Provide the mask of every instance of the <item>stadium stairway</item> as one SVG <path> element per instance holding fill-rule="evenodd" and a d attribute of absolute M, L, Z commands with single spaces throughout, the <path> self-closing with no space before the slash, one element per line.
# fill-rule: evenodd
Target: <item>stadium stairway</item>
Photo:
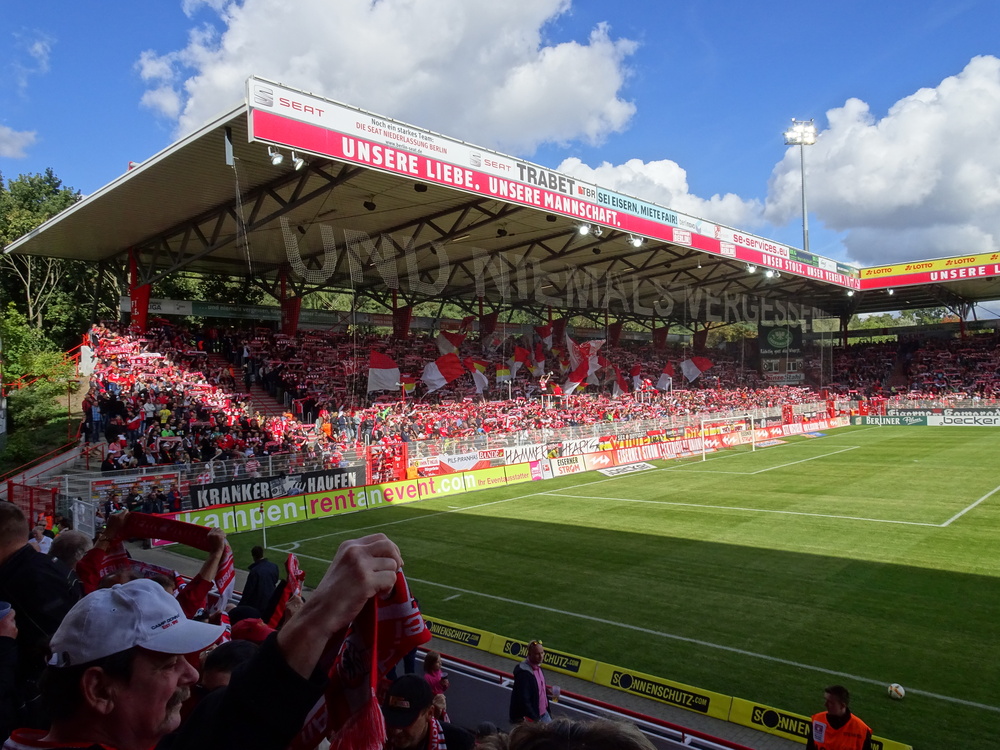
<path fill-rule="evenodd" d="M 220 368 L 231 369 L 236 380 L 236 388 L 239 393 L 249 393 L 254 412 L 259 412 L 265 417 L 280 416 L 289 410 L 280 402 L 269 394 L 258 382 L 254 382 L 248 391 L 245 389 L 241 369 L 233 365 L 221 355 L 211 353 L 207 355 L 206 371 L 210 372 Z"/>

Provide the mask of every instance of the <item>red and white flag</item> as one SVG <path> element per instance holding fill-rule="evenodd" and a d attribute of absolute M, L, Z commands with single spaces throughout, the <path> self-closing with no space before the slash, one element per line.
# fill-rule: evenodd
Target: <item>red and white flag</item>
<path fill-rule="evenodd" d="M 421 378 L 428 388 L 428 393 L 433 392 L 461 377 L 466 371 L 461 361 L 455 353 L 448 353 L 434 361 L 426 364 Z"/>
<path fill-rule="evenodd" d="M 510 361 L 512 377 L 513 375 L 515 378 L 522 365 L 528 364 L 530 367 L 531 358 L 531 354 L 529 350 L 519 346 L 515 346 L 514 350 L 514 354 Z"/>
<path fill-rule="evenodd" d="M 488 388 L 488 379 L 485 373 L 487 365 L 485 361 L 475 359 L 470 357 L 462 361 L 468 371 L 472 374 L 473 380 L 475 384 L 477 394 L 480 394 Z"/>
<path fill-rule="evenodd" d="M 533 353 L 531 370 L 533 375 L 537 377 L 540 377 L 545 374 L 545 351 L 542 342 L 536 342 Z"/>
<path fill-rule="evenodd" d="M 616 399 L 628 392 L 628 386 L 627 382 L 623 376 L 621 371 L 617 366 L 613 366 L 615 377 L 615 381 L 613 387 L 613 395 Z"/>
<path fill-rule="evenodd" d="M 668 391 L 672 389 L 672 382 L 675 372 L 672 363 L 667 362 L 656 384 L 657 389 L 663 391 Z"/>
<path fill-rule="evenodd" d="M 386 355 L 375 351 L 371 351 L 368 375 L 368 383 L 367 392 L 382 390 L 395 390 L 399 387 L 400 377 L 400 369 L 392 359 Z"/>
<path fill-rule="evenodd" d="M 541 343 L 544 344 L 546 350 L 551 349 L 553 340 L 552 325 L 550 324 L 540 326 L 536 326 L 534 330 L 541 340 Z"/>
<path fill-rule="evenodd" d="M 641 387 L 641 365 L 636 363 L 630 370 L 630 377 L 632 378 L 633 386 L 634 390 L 639 390 Z"/>
<path fill-rule="evenodd" d="M 563 386 L 564 395 L 571 395 L 588 377 L 589 361 L 585 359 L 580 361 L 579 365 L 570 372 L 566 381 Z"/>
<path fill-rule="evenodd" d="M 444 355 L 457 352 L 459 347 L 464 341 L 467 335 L 463 333 L 453 333 L 446 331 L 441 331 L 437 337 L 436 342 L 440 352 Z"/>
<path fill-rule="evenodd" d="M 692 358 L 682 361 L 680 365 L 682 373 L 689 382 L 693 382 L 696 379 L 704 372 L 713 366 L 712 362 L 706 358 L 702 357 L 692 357 Z"/>

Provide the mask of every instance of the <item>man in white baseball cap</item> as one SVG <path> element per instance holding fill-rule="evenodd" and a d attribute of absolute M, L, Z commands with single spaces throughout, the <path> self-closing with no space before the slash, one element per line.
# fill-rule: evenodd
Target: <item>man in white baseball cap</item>
<path fill-rule="evenodd" d="M 186 620 L 175 600 L 154 582 L 138 580 L 91 593 L 72 608 L 51 640 L 52 659 L 43 676 L 41 694 L 52 716 L 49 731 L 17 729 L 3 746 L 5 750 L 33 750 L 57 747 L 61 750 L 149 750 L 180 725 L 179 708 L 199 676 L 184 655 L 199 652 L 218 639 L 223 627 Z M 197 720 L 201 704 L 185 723 L 172 746 L 186 750 L 224 750 L 228 748 L 287 748 L 324 692 L 328 681 L 326 669 L 316 669 L 332 637 L 343 632 L 370 598 L 390 594 L 403 563 L 398 547 L 382 533 L 343 542 L 327 571 L 299 612 L 262 643 L 255 657 L 236 674 L 211 712 Z"/>
<path fill-rule="evenodd" d="M 143 578 L 96 591 L 80 600 L 69 612 L 50 641 L 52 656 L 41 687 L 53 721 L 49 733 L 24 731 L 16 734 L 8 744 L 21 740 L 21 747 L 34 747 L 43 734 L 45 742 L 69 744 L 86 737 L 86 747 L 96 743 L 117 748 L 149 748 L 180 724 L 180 707 L 198 678 L 198 672 L 183 656 L 205 649 L 221 636 L 225 628 L 187 619 L 176 600 L 155 582 Z"/>

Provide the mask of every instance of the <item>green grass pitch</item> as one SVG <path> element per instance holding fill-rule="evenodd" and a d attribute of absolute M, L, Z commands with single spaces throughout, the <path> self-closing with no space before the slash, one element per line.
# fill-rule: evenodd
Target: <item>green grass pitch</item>
<path fill-rule="evenodd" d="M 412 589 L 428 615 L 523 639 L 540 638 L 553 648 L 808 715 L 822 708 L 822 687 L 839 682 L 851 689 L 854 709 L 879 735 L 912 744 L 920 750 L 985 750 L 998 747 L 1000 668 L 1000 430 L 987 428 L 855 427 L 752 451 L 748 448 L 657 464 L 657 469 L 615 478 L 592 473 L 439 499 L 268 530 L 270 548 L 294 551 L 314 584 L 344 539 L 382 531 L 401 547 Z M 249 547 L 262 541 L 256 532 L 231 537 L 240 567 L 250 564 Z M 885 687 L 895 681 L 908 689 L 905 701 L 889 701 Z"/>

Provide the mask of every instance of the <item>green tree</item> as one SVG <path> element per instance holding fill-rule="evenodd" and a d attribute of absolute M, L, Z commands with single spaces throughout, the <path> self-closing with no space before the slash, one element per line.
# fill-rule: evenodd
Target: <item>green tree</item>
<path fill-rule="evenodd" d="M 80 192 L 64 186 L 49 167 L 44 174 L 22 175 L 5 185 L 0 175 L 0 245 L 6 245 L 42 224 L 80 199 Z M 57 300 L 60 292 L 66 284 L 71 267 L 66 261 L 50 258 L 6 254 L 0 256 L 0 269 L 3 280 L 3 296 L 16 302 L 32 326 L 42 330 L 46 323 L 46 312 Z"/>

